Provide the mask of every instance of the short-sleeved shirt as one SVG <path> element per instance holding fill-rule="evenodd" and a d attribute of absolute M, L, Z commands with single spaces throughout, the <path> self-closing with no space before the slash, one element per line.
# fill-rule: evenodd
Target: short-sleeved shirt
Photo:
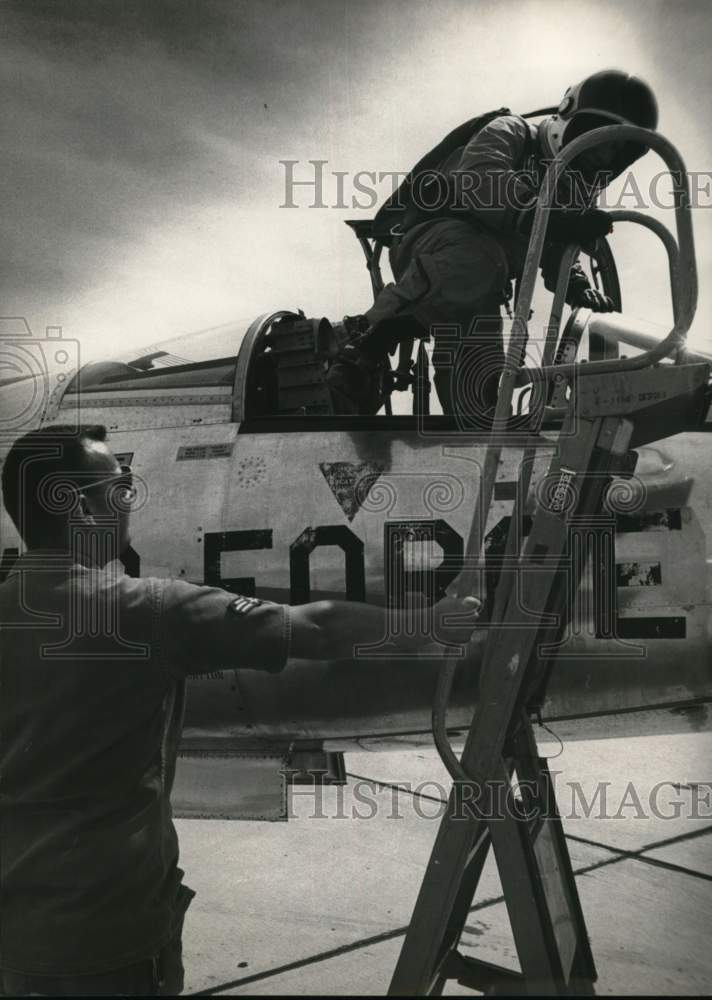
<path fill-rule="evenodd" d="M 289 656 L 289 608 L 175 580 L 128 578 L 116 563 L 100 569 L 76 564 L 68 553 L 43 551 L 22 556 L 0 588 L 0 967 L 19 972 L 54 975 L 101 972 L 155 955 L 170 938 L 186 896 L 169 802 L 183 713 L 185 676 L 227 667 L 279 671 Z"/>

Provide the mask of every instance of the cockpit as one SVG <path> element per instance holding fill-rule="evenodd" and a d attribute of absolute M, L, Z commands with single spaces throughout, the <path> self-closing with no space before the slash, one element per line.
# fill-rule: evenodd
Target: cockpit
<path fill-rule="evenodd" d="M 152 345 L 110 360 L 92 362 L 83 366 L 65 390 L 62 408 L 81 398 L 84 408 L 109 397 L 126 406 L 132 398 L 180 405 L 192 402 L 212 400 L 221 404 L 221 418 L 240 424 L 240 433 L 277 431 L 422 427 L 436 430 L 487 430 L 480 420 L 475 427 L 463 425 L 462 414 L 444 413 L 433 384 L 432 342 L 417 339 L 395 357 L 391 388 L 378 412 L 370 416 L 338 414 L 324 377 L 328 366 L 322 354 L 323 320 L 306 318 L 302 312 L 282 310 L 259 317 L 251 323 L 237 322 Z M 543 426 L 554 419 L 566 401 L 567 386 L 549 382 L 544 400 L 536 384 L 536 374 L 543 364 L 595 361 L 644 352 L 664 338 L 665 329 L 649 323 L 634 323 L 618 314 L 591 314 L 588 310 L 576 309 L 562 325 L 563 301 L 536 301 L 541 321 L 532 323 L 526 362 L 519 372 L 512 398 L 512 427 L 525 426 L 537 401 L 545 410 Z M 606 240 L 598 243 L 596 256 L 587 258 L 592 280 L 621 307 L 621 292 L 613 255 Z M 367 222 L 349 223 L 364 251 L 371 276 L 380 278 L 379 260 L 382 247 L 371 237 Z M 537 340 L 533 329 L 543 328 L 547 335 Z M 505 342 L 511 323 L 504 322 Z"/>

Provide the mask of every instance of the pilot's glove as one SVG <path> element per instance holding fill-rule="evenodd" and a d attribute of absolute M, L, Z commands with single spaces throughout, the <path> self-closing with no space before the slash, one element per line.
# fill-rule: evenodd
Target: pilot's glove
<path fill-rule="evenodd" d="M 580 213 L 557 211 L 551 213 L 547 229 L 547 237 L 555 242 L 564 243 L 574 242 L 585 248 L 611 232 L 613 227 L 609 213 L 599 209 L 591 209 Z"/>
<path fill-rule="evenodd" d="M 591 209 L 581 212 L 558 209 L 551 210 L 547 227 L 547 239 L 563 244 L 576 243 L 584 248 L 612 231 L 612 220 L 609 213 L 599 209 Z M 517 230 L 525 235 L 531 232 L 535 210 L 531 208 L 521 212 L 517 225 Z"/>
<path fill-rule="evenodd" d="M 615 311 L 615 306 L 613 300 L 608 296 L 596 289 L 590 287 L 585 289 L 574 289 L 567 297 L 567 301 L 573 308 L 580 307 L 588 308 L 594 312 L 608 312 Z"/>

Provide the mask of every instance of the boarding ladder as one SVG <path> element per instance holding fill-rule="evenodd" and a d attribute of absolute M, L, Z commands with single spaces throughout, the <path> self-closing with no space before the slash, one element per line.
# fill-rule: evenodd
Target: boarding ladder
<path fill-rule="evenodd" d="M 446 737 L 445 712 L 456 661 L 445 662 L 433 714 L 435 740 L 454 782 L 390 987 L 390 995 L 439 995 L 448 979 L 485 993 L 568 995 L 593 993 L 596 971 L 549 770 L 538 753 L 531 723 L 543 701 L 552 659 L 569 620 L 571 597 L 578 586 L 586 561 L 573 559 L 574 542 L 605 509 L 612 478 L 632 473 L 635 447 L 699 425 L 707 405 L 708 363 L 690 363 L 683 344 L 695 311 L 697 286 L 686 170 L 677 150 L 660 135 L 631 126 L 615 125 L 593 131 L 569 144 L 549 166 L 541 191 L 519 292 L 501 387 L 488 444 L 463 570 L 455 586 L 459 597 L 477 592 L 482 542 L 502 447 L 511 441 L 511 406 L 515 386 L 521 385 L 531 301 L 549 212 L 559 176 L 571 159 L 588 148 L 607 141 L 643 142 L 662 156 L 673 178 L 677 241 L 665 229 L 672 287 L 674 326 L 666 338 L 639 356 L 576 363 L 576 313 L 559 341 L 558 333 L 570 267 L 579 248 L 566 248 L 540 368 L 527 370 L 540 404 L 530 403 L 530 439 L 525 443 L 515 501 L 481 669 L 477 705 L 461 758 L 457 758 Z M 521 969 L 517 973 L 462 954 L 457 947 L 491 846 L 497 866 Z M 531 529 L 525 539 L 521 524 L 529 492 L 534 451 L 542 421 L 555 410 L 562 415 L 549 475 L 537 486 Z M 613 212 L 614 219 L 638 221 L 658 232 L 635 212 Z"/>

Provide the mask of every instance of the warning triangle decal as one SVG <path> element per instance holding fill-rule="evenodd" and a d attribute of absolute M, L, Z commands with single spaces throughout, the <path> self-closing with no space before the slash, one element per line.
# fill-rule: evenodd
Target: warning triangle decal
<path fill-rule="evenodd" d="M 371 462 L 354 463 L 348 462 L 335 462 L 331 463 L 320 463 L 320 468 L 332 492 L 348 519 L 352 521 L 371 489 L 385 468 L 381 463 Z"/>

